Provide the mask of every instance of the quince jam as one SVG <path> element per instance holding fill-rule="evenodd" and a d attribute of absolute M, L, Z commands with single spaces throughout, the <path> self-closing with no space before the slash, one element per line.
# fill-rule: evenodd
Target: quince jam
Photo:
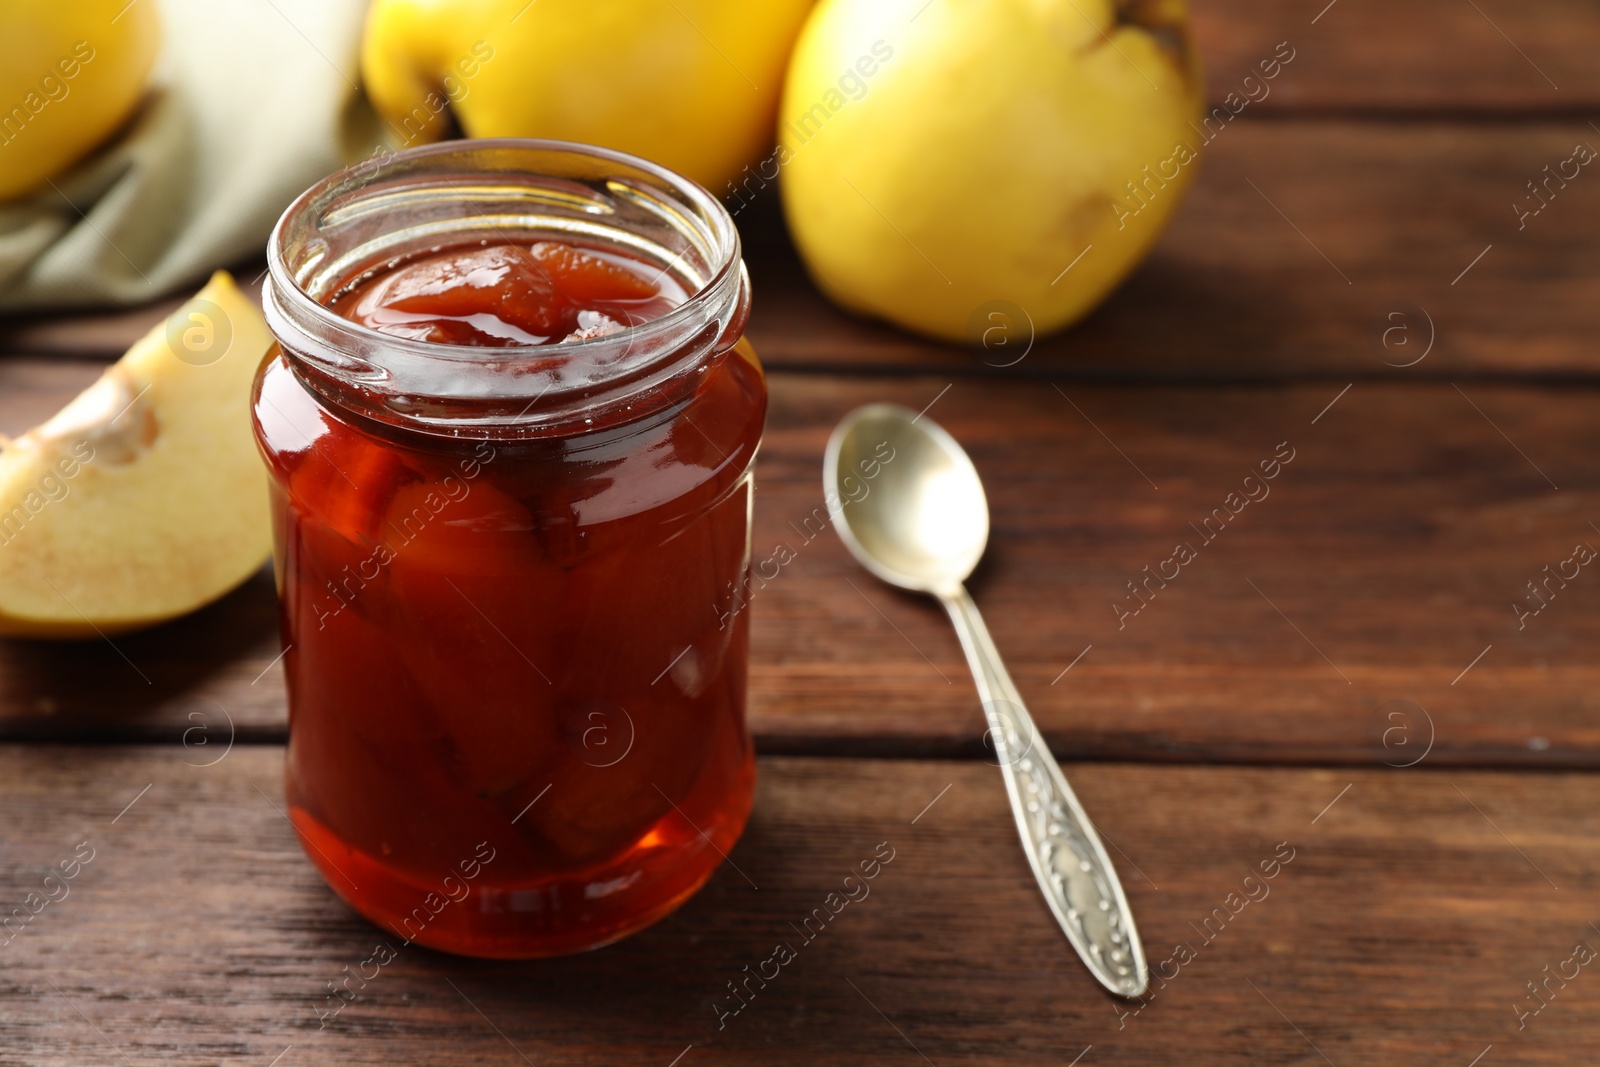
<path fill-rule="evenodd" d="M 434 253 L 367 280 L 336 299 L 334 308 L 347 318 L 387 334 L 442 344 L 485 346 L 542 345 L 604 336 L 658 317 L 684 302 L 685 293 L 671 278 L 621 254 L 543 240 L 529 245 L 505 244 Z"/>
<path fill-rule="evenodd" d="M 558 434 L 450 435 L 382 424 L 313 390 L 281 349 L 267 357 L 254 397 L 258 439 L 270 468 L 290 714 L 286 789 L 291 817 L 310 858 L 336 893 L 402 941 L 480 957 L 529 957 L 574 951 L 611 942 L 665 915 L 699 888 L 732 849 L 750 810 L 755 772 L 745 716 L 748 616 L 729 607 L 748 565 L 750 469 L 764 424 L 766 386 L 754 353 L 744 341 L 711 355 L 671 397 L 640 394 Z M 448 357 L 545 367 L 580 356 L 582 342 L 650 323 L 693 297 L 667 273 L 618 251 L 546 241 L 444 248 L 358 277 L 322 303 L 346 319 L 392 337 L 450 347 Z"/>

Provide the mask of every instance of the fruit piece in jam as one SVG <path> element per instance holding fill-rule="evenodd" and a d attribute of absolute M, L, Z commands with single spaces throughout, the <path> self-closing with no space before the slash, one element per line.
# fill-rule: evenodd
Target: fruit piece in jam
<path fill-rule="evenodd" d="M 728 612 L 728 591 L 741 587 L 748 550 L 749 467 L 764 424 L 765 388 L 753 352 L 743 343 L 697 378 L 691 395 L 582 433 L 534 440 L 427 440 L 385 432 L 318 402 L 280 356 L 261 371 L 256 412 L 264 452 L 273 469 L 291 716 L 287 789 L 292 817 L 329 884 L 362 912 L 406 938 L 449 951 L 514 958 L 572 951 L 613 940 L 664 915 L 696 889 L 734 845 L 750 808 L 755 766 L 744 719 L 748 616 Z M 328 302 L 340 315 L 394 337 L 501 350 L 492 358 L 547 363 L 565 360 L 562 345 L 664 316 L 688 297 L 672 276 L 621 253 L 550 241 L 443 249 L 354 280 Z M 474 856 L 470 900 L 437 910 L 441 877 Z"/>
<path fill-rule="evenodd" d="M 388 334 L 432 343 L 492 347 L 554 344 L 600 336 L 655 319 L 682 303 L 687 294 L 668 274 L 618 253 L 549 240 L 526 245 L 508 243 L 434 252 L 372 278 L 366 278 L 335 299 L 332 307 L 346 318 Z"/>

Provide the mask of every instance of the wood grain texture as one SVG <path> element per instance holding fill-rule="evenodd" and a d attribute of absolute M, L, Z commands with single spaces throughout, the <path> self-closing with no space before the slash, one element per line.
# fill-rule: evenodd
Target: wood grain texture
<path fill-rule="evenodd" d="M 1080 758 L 1382 763 L 1525 764 L 1539 766 L 1600 766 L 1600 576 L 1585 566 L 1569 584 L 1540 585 L 1549 606 L 1521 621 L 1512 604 L 1538 605 L 1528 592 L 1582 542 L 1600 547 L 1600 422 L 1592 389 L 1365 382 L 1246 387 L 1135 388 L 933 377 L 845 378 L 774 374 L 768 434 L 759 460 L 754 560 L 769 575 L 752 596 L 751 722 L 764 751 L 945 755 L 980 751 L 984 724 L 954 636 L 937 606 L 877 584 L 848 557 L 829 525 L 820 484 L 820 459 L 830 427 L 857 404 L 889 399 L 929 411 L 967 446 L 985 480 L 994 522 L 989 551 L 972 588 L 1026 698 L 1057 751 Z M 74 644 L 0 641 L 0 734 L 14 738 L 225 738 L 281 738 L 285 711 L 272 585 L 267 573 L 198 615 L 145 633 Z M 1295 458 L 1234 518 L 1226 499 L 1286 441 Z M 1169 559 L 1180 541 L 1197 552 L 1172 581 L 1126 588 Z M 4 361 L 0 381 L 30 377 L 26 363 Z"/>
<path fill-rule="evenodd" d="M 1151 257 L 1102 308 L 1068 332 L 1039 340 L 1023 361 L 1001 369 L 980 348 L 935 344 L 843 314 L 813 289 L 784 232 L 774 187 L 763 192 L 739 218 L 756 293 L 750 335 L 770 367 L 829 372 L 935 368 L 950 374 L 1133 381 L 1235 381 L 1349 377 L 1436 378 L 1531 376 L 1561 380 L 1600 381 L 1600 361 L 1590 340 L 1600 329 L 1600 253 L 1600 178 L 1584 168 L 1564 187 L 1552 180 L 1547 206 L 1521 222 L 1513 205 L 1539 206 L 1526 185 L 1569 158 L 1579 141 L 1600 149 L 1600 134 L 1584 120 L 1536 121 L 1513 126 L 1413 122 L 1247 122 L 1248 110 L 1206 146 L 1195 185 Z M 0 326 L 0 352 L 114 357 L 172 308 L 170 303 L 87 323 L 69 318 Z"/>
<path fill-rule="evenodd" d="M 1528 186 L 1581 142 L 1600 146 L 1600 7 L 1586 1 L 1194 0 L 1210 100 L 1221 103 L 1284 40 L 1296 57 L 1206 150 L 1196 187 L 1151 258 L 1100 311 L 1011 366 L 844 316 L 811 288 L 780 224 L 775 189 L 739 218 L 757 294 L 751 335 L 774 373 L 753 540 L 758 565 L 782 543 L 794 554 L 752 600 L 751 723 L 763 753 L 755 814 L 730 862 L 680 912 L 625 943 L 566 960 L 487 964 L 405 947 L 334 1016 L 328 990 L 390 940 L 331 896 L 305 860 L 282 810 L 284 703 L 272 578 L 267 570 L 201 613 L 115 642 L 0 642 L 0 1065 L 119 1064 L 880 1064 L 1573 1064 L 1600 1060 L 1599 981 L 1574 949 L 1600 950 L 1600 784 L 1560 768 L 1600 768 L 1600 571 L 1543 586 L 1544 607 L 1519 621 L 1514 608 L 1582 543 L 1600 547 L 1600 358 L 1596 354 L 1600 181 L 1586 168 L 1519 228 Z M 989 554 L 971 587 L 1048 740 L 1066 767 L 1120 870 L 1158 977 L 1142 1005 L 1111 1001 L 1077 963 L 1030 880 L 995 767 L 983 765 L 982 720 L 953 635 L 933 604 L 879 586 L 852 562 L 825 521 L 818 466 L 828 429 L 853 406 L 878 399 L 925 407 L 967 446 L 985 479 L 994 520 Z M 0 320 L 0 433 L 17 433 L 56 410 L 178 301 L 108 315 Z M 811 941 L 797 929 L 882 842 L 896 858 Z M 729 989 L 784 942 L 798 955 L 738 1011 Z M 1175 577 L 1130 601 L 1127 587 L 1181 543 L 1197 547 Z M 1295 451 L 1264 499 L 1226 510 L 1283 442 Z M 94 850 L 63 896 L 30 914 L 75 847 Z M 1219 507 L 1227 523 L 1211 540 L 1193 528 Z"/>
<path fill-rule="evenodd" d="M 1025 696 L 1059 752 L 1100 757 L 1409 762 L 1434 738 L 1430 760 L 1594 763 L 1596 685 L 1593 624 L 1600 587 L 1585 570 L 1521 628 L 1511 605 L 1582 542 L 1598 545 L 1595 397 L 1586 391 L 1368 384 L 1249 389 L 1106 389 L 957 381 L 929 411 L 971 451 L 989 491 L 994 530 L 973 590 Z M 888 739 L 977 737 L 982 727 L 955 641 L 937 607 L 867 580 L 830 534 L 801 547 L 798 536 L 827 429 L 848 409 L 870 397 L 924 407 L 945 387 L 941 379 L 857 383 L 789 379 L 774 386 L 788 401 L 775 410 L 764 457 L 760 528 L 797 545 L 797 558 L 755 599 L 754 708 L 767 735 L 781 713 L 792 733 Z M 1283 441 L 1296 452 L 1261 502 L 1246 505 L 1209 544 L 1199 527 Z M 1181 542 L 1197 553 L 1172 581 L 1140 587 L 1149 603 L 1129 618 L 1118 614 L 1140 608 L 1126 586 L 1162 564 Z M 1518 448 L 1558 480 L 1553 490 Z"/>
<path fill-rule="evenodd" d="M 1413 0 L 1402 5 L 1376 0 L 1274 0 L 1252 3 L 1229 0 L 1191 0 L 1195 34 L 1206 68 L 1209 99 L 1216 101 L 1241 90 L 1242 80 L 1284 40 L 1297 52 L 1293 61 L 1271 85 L 1270 95 L 1248 107 L 1266 113 L 1301 116 L 1330 111 L 1361 112 L 1376 117 L 1403 111 L 1422 111 L 1469 116 L 1508 116 L 1523 112 L 1582 112 L 1600 100 L 1600 68 L 1591 60 L 1600 44 L 1600 10 L 1583 0 L 1540 0 L 1521 4 L 1502 0 Z"/>
<path fill-rule="evenodd" d="M 1595 381 L 1600 365 L 1590 340 L 1600 328 L 1600 307 L 1592 297 L 1600 278 L 1600 180 L 1583 169 L 1563 188 L 1553 180 L 1548 204 L 1521 223 L 1513 205 L 1539 206 L 1526 185 L 1569 158 L 1580 141 L 1600 149 L 1600 134 L 1585 122 L 1534 122 L 1514 127 L 1329 121 L 1274 123 L 1236 121 L 1205 147 L 1198 177 L 1168 230 L 1143 266 L 1099 310 L 1067 332 L 1039 340 L 1021 363 L 997 369 L 1017 357 L 972 347 L 931 345 L 891 328 L 860 322 L 831 307 L 809 284 L 778 229 L 749 226 L 757 304 L 750 335 L 772 366 L 826 369 L 937 367 L 950 373 L 1136 381 L 1219 381 L 1373 377 L 1543 376 Z"/>
<path fill-rule="evenodd" d="M 635 938 L 591 954 L 534 963 L 482 963 L 405 947 L 321 1030 L 328 986 L 393 938 L 360 920 L 319 882 L 281 814 L 281 750 L 240 746 L 211 768 L 185 766 L 178 748 L 0 748 L 0 792 L 9 827 L 0 848 L 0 904 L 16 908 L 81 841 L 95 851 L 61 899 L 44 907 L 0 951 L 0 1062 L 38 1066 L 95 1062 L 190 1064 L 444 1063 L 695 1064 L 1064 1063 L 1101 1064 L 1323 1063 L 1468 1063 L 1492 1043 L 1494 1063 L 1572 1064 L 1600 1055 L 1599 980 L 1584 968 L 1519 1030 L 1515 1005 L 1534 1006 L 1524 985 L 1570 958 L 1575 942 L 1600 945 L 1590 922 L 1600 860 L 1600 797 L 1592 778 L 1569 775 L 1069 766 L 1089 811 L 1109 840 L 1152 959 L 1166 977 L 1137 1015 L 1101 993 L 1070 951 L 1031 882 L 994 768 L 975 763 L 764 759 L 754 819 L 731 859 L 758 889 L 725 865 L 683 910 Z M 864 898 L 847 905 L 807 943 L 795 930 L 881 842 L 894 852 Z M 716 1005 L 737 1006 L 727 988 L 783 941 L 797 956 L 719 1029 Z M 1260 864 L 1290 855 L 1264 880 Z"/>

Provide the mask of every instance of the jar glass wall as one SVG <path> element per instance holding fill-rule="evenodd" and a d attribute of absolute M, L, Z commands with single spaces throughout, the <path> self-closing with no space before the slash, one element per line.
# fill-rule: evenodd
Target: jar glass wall
<path fill-rule="evenodd" d="M 304 194 L 278 224 L 269 251 L 268 319 L 280 344 L 259 372 L 253 411 L 270 472 L 290 716 L 286 798 L 308 856 L 334 890 L 366 916 L 409 941 L 471 955 L 521 957 L 576 951 L 620 938 L 666 914 L 702 884 L 738 837 L 750 808 L 755 772 L 745 716 L 748 617 L 738 609 L 749 559 L 751 471 L 767 407 L 764 376 L 743 334 L 750 295 L 731 218 L 709 194 L 665 170 L 617 153 L 549 142 L 475 140 L 399 153 L 337 174 Z M 684 299 L 652 320 L 540 346 L 474 347 L 385 334 L 332 311 L 355 288 L 450 250 L 566 245 L 644 265 Z"/>

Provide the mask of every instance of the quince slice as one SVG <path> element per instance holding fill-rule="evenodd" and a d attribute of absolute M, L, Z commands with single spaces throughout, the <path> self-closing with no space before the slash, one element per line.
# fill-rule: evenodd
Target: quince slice
<path fill-rule="evenodd" d="M 0 455 L 0 633 L 44 637 L 91 637 L 146 627 L 188 613 L 224 595 L 259 569 L 271 549 L 267 475 L 252 435 L 249 400 L 254 374 L 273 340 L 260 312 L 225 272 L 218 272 L 196 296 L 134 345 L 92 385 L 49 420 L 8 443 Z"/>

